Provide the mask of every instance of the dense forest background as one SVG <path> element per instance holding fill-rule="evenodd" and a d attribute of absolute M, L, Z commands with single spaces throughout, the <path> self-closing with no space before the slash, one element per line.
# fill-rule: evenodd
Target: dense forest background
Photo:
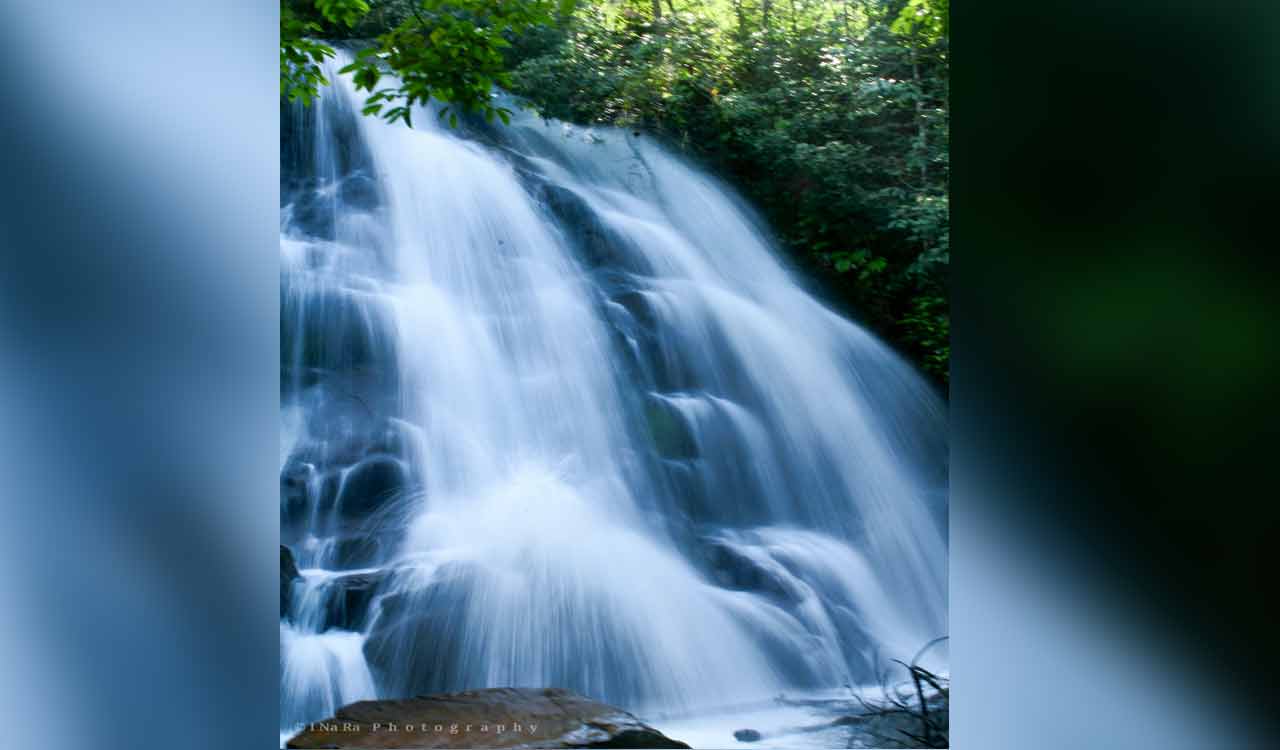
<path fill-rule="evenodd" d="M 580 124 L 600 123 L 627 127 L 659 138 L 731 183 L 765 216 L 783 249 L 846 313 L 869 326 L 946 388 L 949 362 L 948 63 L 948 0 L 385 0 L 281 0 L 281 79 L 286 96 L 305 101 L 322 94 L 325 81 L 316 63 L 333 52 L 325 41 L 359 40 L 359 60 L 350 67 L 359 86 L 370 93 L 365 113 L 411 124 L 410 105 L 434 98 L 448 104 L 447 119 L 471 116 L 508 119 L 488 93 L 497 85 L 523 98 L 542 115 Z M 380 75 L 394 70 L 398 81 Z"/>

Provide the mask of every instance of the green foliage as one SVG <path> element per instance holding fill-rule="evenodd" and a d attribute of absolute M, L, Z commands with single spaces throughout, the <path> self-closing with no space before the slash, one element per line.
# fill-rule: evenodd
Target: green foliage
<path fill-rule="evenodd" d="M 411 125 L 412 106 L 434 99 L 447 105 L 438 111 L 441 118 L 447 114 L 452 127 L 457 125 L 457 111 L 480 113 L 490 120 L 497 116 L 507 123 L 510 111 L 493 105 L 490 98 L 494 86 L 511 87 L 504 50 L 511 46 L 506 35 L 518 35 L 535 25 L 553 22 L 558 6 L 546 0 L 423 0 L 410 18 L 378 38 L 376 46 L 361 51 L 357 60 L 341 70 L 351 73 L 358 89 L 370 92 L 362 112 Z M 396 73 L 396 85 L 378 89 L 384 69 Z"/>
<path fill-rule="evenodd" d="M 396 19 L 341 72 L 351 74 L 357 89 L 369 92 L 362 112 L 412 126 L 412 109 L 433 99 L 444 104 L 438 115 L 456 127 L 459 110 L 509 122 L 510 111 L 490 103 L 493 86 L 511 87 L 505 50 L 511 46 L 510 39 L 572 13 L 575 0 L 414 0 L 378 4 L 377 24 Z M 337 36 L 362 24 L 372 9 L 367 0 L 314 0 L 311 6 L 300 0 L 298 9 L 285 0 L 281 8 L 281 90 L 291 99 L 308 103 L 318 95 L 318 87 L 327 83 L 318 66 L 334 49 L 309 37 L 317 35 Z M 388 71 L 394 84 L 378 88 Z"/>
<path fill-rule="evenodd" d="M 319 94 L 319 86 L 329 85 L 319 66 L 326 59 L 334 56 L 333 48 L 311 37 L 325 32 L 325 25 L 352 27 L 370 10 L 367 0 L 314 0 L 314 4 L 295 4 L 282 0 L 280 11 L 280 71 L 281 91 L 291 101 L 300 101 L 309 105 Z"/>
<path fill-rule="evenodd" d="M 659 135 L 729 179 L 764 213 L 787 251 L 851 310 L 941 382 L 947 381 L 949 314 L 945 301 L 949 258 L 948 178 L 947 0 L 848 3 L 816 0 L 793 3 L 680 3 L 659 16 L 648 1 L 584 4 L 556 37 L 514 61 L 513 90 L 529 99 L 546 116 L 577 122 L 623 125 Z"/>
<path fill-rule="evenodd" d="M 368 3 L 364 0 L 316 0 L 316 7 L 327 21 L 333 24 L 352 27 L 370 10 Z"/>
<path fill-rule="evenodd" d="M 319 24 L 298 17 L 290 6 L 282 4 L 280 16 L 281 21 L 280 38 L 280 75 L 281 91 L 291 101 L 299 100 L 308 105 L 317 96 L 319 87 L 328 83 L 318 66 L 327 57 L 333 57 L 333 48 L 307 37 L 320 31 Z"/>
<path fill-rule="evenodd" d="M 896 34 L 910 38 L 922 45 L 932 45 L 946 39 L 949 34 L 949 0 L 910 0 L 902 9 L 889 28 Z"/>

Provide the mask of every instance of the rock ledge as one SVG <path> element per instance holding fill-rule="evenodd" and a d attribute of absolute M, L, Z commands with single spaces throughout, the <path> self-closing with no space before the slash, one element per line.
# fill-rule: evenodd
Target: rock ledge
<path fill-rule="evenodd" d="M 340 708 L 332 718 L 310 724 L 286 743 L 286 748 L 510 748 L 514 749 L 565 748 L 689 748 L 687 744 L 671 739 L 622 710 L 561 689 L 499 688 L 415 697 L 410 699 L 362 701 Z"/>

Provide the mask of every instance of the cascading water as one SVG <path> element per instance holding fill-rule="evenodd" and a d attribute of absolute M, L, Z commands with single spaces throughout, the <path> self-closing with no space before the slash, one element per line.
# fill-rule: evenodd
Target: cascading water
<path fill-rule="evenodd" d="M 560 686 L 635 711 L 680 711 L 874 680 L 878 664 L 905 657 L 946 629 L 945 433 L 942 403 L 910 368 L 861 329 L 815 302 L 775 258 L 763 231 L 725 188 L 641 136 L 611 129 L 580 129 L 519 114 L 509 126 L 467 123 L 457 132 L 418 111 L 415 130 L 365 117 L 338 60 L 325 73 L 335 83 L 312 108 L 288 107 L 282 117 L 282 535 L 302 568 L 282 615 L 283 729 L 358 699 L 491 686 Z"/>

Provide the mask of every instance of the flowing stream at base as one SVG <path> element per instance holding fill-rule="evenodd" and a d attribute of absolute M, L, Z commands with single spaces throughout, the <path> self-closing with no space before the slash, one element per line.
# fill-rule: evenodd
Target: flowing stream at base
<path fill-rule="evenodd" d="M 451 131 L 427 110 L 414 113 L 415 130 L 363 116 L 339 58 L 325 72 L 334 84 L 313 107 L 288 106 L 282 111 L 281 532 L 301 571 L 281 609 L 282 733 L 355 700 L 495 686 L 563 687 L 641 714 L 694 714 L 702 708 L 753 703 L 784 693 L 875 682 L 881 669 L 947 631 L 945 407 L 917 373 L 872 336 L 819 303 L 778 260 L 761 225 L 727 188 L 643 136 L 607 128 L 582 129 L 518 112 L 509 127 L 470 121 Z"/>

